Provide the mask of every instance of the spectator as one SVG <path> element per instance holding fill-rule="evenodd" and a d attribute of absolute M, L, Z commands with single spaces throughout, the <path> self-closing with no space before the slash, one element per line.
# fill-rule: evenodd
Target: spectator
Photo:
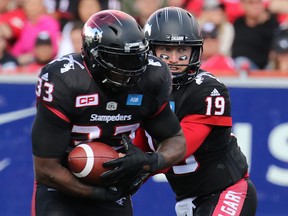
<path fill-rule="evenodd" d="M 225 10 L 227 18 L 230 23 L 233 23 L 235 19 L 242 15 L 243 15 L 243 11 L 240 5 L 240 1 L 242 0 L 220 0 L 220 4 L 221 3 L 225 5 Z M 183 8 L 185 8 L 197 17 L 199 17 L 203 8 L 204 4 L 211 4 L 209 3 L 215 1 L 213 0 L 184 0 L 184 4 Z"/>
<path fill-rule="evenodd" d="M 46 9 L 43 3 L 43 0 L 23 0 L 23 7 L 27 16 L 27 20 L 25 21 L 23 29 L 19 38 L 12 49 L 12 54 L 16 56 L 20 65 L 24 65 L 28 64 L 32 62 L 34 58 L 34 47 L 35 41 L 40 31 L 48 31 L 50 35 L 53 46 L 53 53 L 55 57 L 58 49 L 58 43 L 60 31 L 60 26 L 57 20 L 56 20 L 51 16 L 47 14 Z"/>
<path fill-rule="evenodd" d="M 279 23 L 283 24 L 287 24 L 288 26 L 288 4 L 287 0 L 270 0 L 268 6 L 269 11 L 272 13 L 276 14 L 278 19 Z"/>
<path fill-rule="evenodd" d="M 7 46 L 7 41 L 5 37 L 1 34 L 1 30 L 0 32 L 0 74 L 6 73 L 10 73 L 14 72 L 18 65 L 17 59 L 8 52 L 6 48 Z"/>
<path fill-rule="evenodd" d="M 23 10 L 22 5 L 20 2 L 15 2 L 17 3 L 13 9 L 8 10 L 7 6 L 5 11 L 5 6 L 4 1 L 2 2 L 1 0 L 1 4 L 4 4 L 4 5 L 1 6 L 0 21 L 0 30 L 1 34 L 5 37 L 8 43 L 7 45 L 7 49 L 11 49 L 19 38 L 21 34 L 22 30 L 24 26 L 24 23 L 26 19 L 25 11 Z"/>
<path fill-rule="evenodd" d="M 210 0 L 205 2 L 204 6 L 203 4 L 203 9 L 198 19 L 198 20 L 200 24 L 201 25 L 206 22 L 212 22 L 217 26 L 218 32 L 218 38 L 220 42 L 220 45 L 219 50 L 222 54 L 227 55 L 231 55 L 231 49 L 234 38 L 234 28 L 233 26 L 227 19 L 225 8 L 225 5 L 218 0 Z"/>
<path fill-rule="evenodd" d="M 239 69 L 244 65 L 249 65 L 250 70 L 256 70 L 263 69 L 267 66 L 268 62 L 269 52 L 271 48 L 274 32 L 279 25 L 275 16 L 272 16 L 265 8 L 264 3 L 260 0 L 241 0 L 241 4 L 244 10 L 244 15 L 240 17 L 235 21 L 234 26 L 235 32 L 235 36 L 232 47 L 232 56 L 235 61 L 236 68 Z"/>
<path fill-rule="evenodd" d="M 100 4 L 101 4 L 101 8 L 104 10 L 109 9 L 115 9 L 120 10 L 121 8 L 121 4 L 120 0 L 99 0 Z"/>
<path fill-rule="evenodd" d="M 73 52 L 81 53 L 82 43 L 82 35 L 81 37 L 82 30 L 84 23 L 81 21 L 75 21 L 74 24 L 73 29 L 72 27 L 71 34 L 70 34 L 73 50 Z"/>
<path fill-rule="evenodd" d="M 84 24 L 85 23 L 80 20 L 69 21 L 69 27 L 72 27 L 71 28 L 70 32 L 66 32 L 62 37 L 59 48 L 57 56 L 57 58 L 63 57 L 62 56 L 70 53 L 74 53 L 76 52 L 80 53 L 81 51 L 82 42 L 81 33 Z M 68 35 L 66 34 L 71 33 Z"/>
<path fill-rule="evenodd" d="M 268 66 L 267 69 L 272 70 L 279 71 L 279 72 L 288 74 L 288 29 L 286 29 L 274 38 L 272 49 L 270 57 L 270 61 Z"/>
<path fill-rule="evenodd" d="M 4 13 L 10 10 L 11 1 L 9 0 L 1 0 L 0 3 L 0 14 Z"/>
<path fill-rule="evenodd" d="M 51 38 L 49 34 L 49 32 L 44 31 L 39 33 L 37 39 L 36 37 L 34 52 L 34 58 L 33 62 L 22 68 L 22 72 L 23 71 L 27 73 L 32 73 L 37 74 L 42 70 L 40 69 L 54 59 L 53 48 L 53 46 Z"/>
<path fill-rule="evenodd" d="M 140 0 L 135 0 L 135 9 L 137 12 L 138 16 L 136 17 L 139 24 L 143 27 L 150 15 L 158 9 L 162 7 L 164 3 L 163 0 L 144 0 L 146 1 Z"/>
<path fill-rule="evenodd" d="M 207 22 L 202 25 L 202 31 L 204 42 L 203 48 L 202 63 L 201 68 L 203 69 L 211 72 L 216 71 L 234 71 L 235 69 L 234 61 L 233 60 L 230 56 L 226 56 L 221 53 L 220 49 L 220 45 L 221 43 L 219 37 L 219 32 L 216 25 L 215 24 L 211 22 Z"/>
<path fill-rule="evenodd" d="M 80 0 L 44 0 L 44 3 L 47 9 L 47 12 L 52 15 L 55 19 L 57 19 L 60 24 L 62 30 L 66 23 L 74 19 L 75 19 L 75 14 L 77 14 L 77 8 L 79 1 Z"/>
<path fill-rule="evenodd" d="M 167 6 L 181 7 L 182 8 L 186 6 L 185 3 L 188 1 L 184 0 L 167 0 L 166 3 Z"/>
<path fill-rule="evenodd" d="M 241 0 L 222 0 L 222 1 L 225 5 L 225 7 L 227 18 L 230 23 L 234 23 L 236 19 L 244 14 L 244 12 L 241 6 Z"/>
<path fill-rule="evenodd" d="M 163 0 L 144 0 L 146 1 L 140 0 L 123 0 L 122 5 L 123 10 L 133 15 L 141 27 L 143 27 L 143 26 L 150 15 L 158 9 L 164 5 L 165 1 Z"/>
<path fill-rule="evenodd" d="M 196 17 L 199 17 L 203 7 L 204 1 L 205 0 L 185 0 L 184 5 L 183 9 L 184 8 L 185 8 L 190 12 Z"/>
<path fill-rule="evenodd" d="M 101 11 L 101 6 L 98 0 L 81 0 L 78 5 L 77 8 L 77 15 L 75 19 L 67 23 L 64 27 L 62 31 L 62 36 L 60 40 L 60 43 L 58 52 L 57 57 L 60 57 L 66 54 L 70 53 L 75 52 L 71 39 L 71 32 L 74 27 L 81 25 L 81 22 L 84 23 L 87 21 L 90 16 L 99 11 Z"/>

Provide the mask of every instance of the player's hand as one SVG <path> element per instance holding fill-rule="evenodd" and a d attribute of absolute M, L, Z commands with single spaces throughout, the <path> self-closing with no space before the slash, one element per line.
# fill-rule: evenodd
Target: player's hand
<path fill-rule="evenodd" d="M 133 195 L 139 190 L 143 183 L 147 181 L 150 175 L 150 173 L 148 173 L 144 171 L 145 172 L 140 173 L 137 175 L 129 186 L 129 189 L 128 190 L 130 195 Z"/>
<path fill-rule="evenodd" d="M 160 154 L 153 152 L 144 152 L 139 148 L 134 145 L 128 138 L 126 135 L 123 135 L 122 138 L 123 145 L 125 146 L 127 152 L 125 156 L 114 160 L 108 161 L 102 165 L 106 168 L 112 169 L 102 174 L 101 177 L 105 181 L 116 182 L 126 176 L 132 175 L 136 176 L 144 171 L 148 173 L 152 173 L 157 170 L 163 167 L 165 162 L 164 157 Z"/>
<path fill-rule="evenodd" d="M 99 186 L 95 186 L 90 196 L 90 198 L 103 201 L 115 201 L 119 199 L 128 193 L 122 188 L 117 186 L 103 187 Z"/>

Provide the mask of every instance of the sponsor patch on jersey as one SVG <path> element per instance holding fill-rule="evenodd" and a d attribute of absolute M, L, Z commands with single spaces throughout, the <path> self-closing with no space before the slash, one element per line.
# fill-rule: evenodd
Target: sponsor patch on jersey
<path fill-rule="evenodd" d="M 172 111 L 175 112 L 175 102 L 173 101 L 169 101 L 169 104 Z"/>
<path fill-rule="evenodd" d="M 117 103 L 112 101 L 110 103 L 109 101 L 106 105 L 106 110 L 113 111 L 117 109 Z"/>
<path fill-rule="evenodd" d="M 139 94 L 129 94 L 127 100 L 126 105 L 137 106 L 139 106 L 143 103 L 142 102 L 143 95 Z"/>
<path fill-rule="evenodd" d="M 77 107 L 94 106 L 98 105 L 99 103 L 99 98 L 98 94 L 93 94 L 89 95 L 84 95 L 78 96 L 76 97 L 76 101 L 75 106 Z"/>

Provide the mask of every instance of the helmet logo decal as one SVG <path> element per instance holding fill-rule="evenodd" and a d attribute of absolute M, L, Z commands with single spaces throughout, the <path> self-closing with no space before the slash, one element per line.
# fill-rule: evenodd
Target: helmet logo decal
<path fill-rule="evenodd" d="M 144 27 L 144 30 L 143 28 L 145 35 L 146 33 L 147 31 L 148 36 L 151 36 L 151 27 L 153 26 L 147 23 Z"/>
<path fill-rule="evenodd" d="M 124 48 L 125 52 L 130 52 L 131 48 L 140 48 L 140 50 L 143 50 L 147 47 L 141 42 L 135 42 L 133 43 L 125 43 Z"/>
<path fill-rule="evenodd" d="M 167 35 L 166 38 L 171 41 L 183 41 L 187 38 L 185 36 L 181 35 Z"/>
<path fill-rule="evenodd" d="M 99 28 L 94 28 L 96 27 L 92 28 L 91 26 L 88 26 L 87 23 L 84 27 L 85 42 L 89 44 L 93 43 L 93 41 L 98 41 L 100 44 L 101 42 L 103 31 Z"/>

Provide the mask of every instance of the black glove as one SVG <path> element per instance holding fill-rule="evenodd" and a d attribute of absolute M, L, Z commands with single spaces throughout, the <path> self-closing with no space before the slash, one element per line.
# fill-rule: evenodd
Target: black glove
<path fill-rule="evenodd" d="M 129 191 L 129 195 L 134 195 L 140 188 L 145 181 L 149 178 L 150 174 L 145 171 L 144 171 L 140 173 L 135 177 L 134 178 L 132 182 L 129 186 L 128 193 Z"/>
<path fill-rule="evenodd" d="M 90 196 L 90 198 L 99 200 L 104 201 L 115 201 L 119 199 L 128 193 L 125 191 L 120 187 L 114 186 L 107 187 L 95 186 Z"/>
<path fill-rule="evenodd" d="M 106 172 L 101 175 L 104 181 L 115 182 L 120 180 L 124 177 L 133 174 L 135 178 L 137 176 L 144 171 L 148 173 L 152 173 L 157 170 L 162 168 L 165 163 L 165 159 L 162 155 L 155 152 L 144 152 L 139 148 L 137 147 L 130 141 L 126 135 L 122 135 L 122 142 L 125 147 L 127 152 L 125 156 L 114 160 L 109 161 L 103 164 L 103 167 L 113 169 Z"/>

